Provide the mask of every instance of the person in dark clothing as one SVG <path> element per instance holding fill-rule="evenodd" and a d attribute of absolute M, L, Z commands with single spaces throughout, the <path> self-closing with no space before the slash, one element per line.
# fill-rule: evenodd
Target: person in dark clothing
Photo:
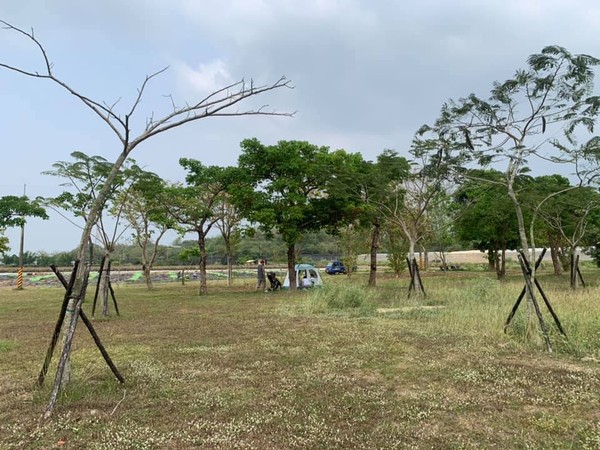
<path fill-rule="evenodd" d="M 266 277 L 265 260 L 261 259 L 257 268 L 257 281 L 256 290 L 260 289 L 265 290 L 266 290 Z"/>

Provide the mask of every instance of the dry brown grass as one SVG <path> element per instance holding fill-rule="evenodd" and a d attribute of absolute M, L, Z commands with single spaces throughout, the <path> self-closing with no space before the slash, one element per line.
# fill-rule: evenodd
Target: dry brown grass
<path fill-rule="evenodd" d="M 0 448 L 145 449 L 226 448 L 287 449 L 384 448 L 598 448 L 600 444 L 600 382 L 598 342 L 579 346 L 562 342 L 555 332 L 551 335 L 557 351 L 549 355 L 538 342 L 527 340 L 519 318 L 508 335 L 502 334 L 502 324 L 522 283 L 519 278 L 500 285 L 491 277 L 459 275 L 425 277 L 429 297 L 421 303 L 405 299 L 407 280 L 383 280 L 371 297 L 379 308 L 399 308 L 396 312 L 355 316 L 341 312 L 309 314 L 306 308 L 311 293 L 256 293 L 250 288 L 214 288 L 207 297 L 197 297 L 195 285 L 162 284 L 150 294 L 140 286 L 121 286 L 117 290 L 122 316 L 94 320 L 94 324 L 126 380 L 126 386 L 116 384 L 83 326 L 77 332 L 73 358 L 75 382 L 62 394 L 55 417 L 46 423 L 38 421 L 48 398 L 48 386 L 38 390 L 34 385 L 63 295 L 61 289 L 0 290 Z M 582 338 L 591 339 L 585 318 L 577 317 L 576 302 L 587 307 L 588 321 L 598 320 L 598 286 L 574 297 L 549 278 L 546 282 L 565 326 L 572 330 L 571 315 Z M 326 278 L 328 283 L 347 283 L 343 277 Z M 365 284 L 360 275 L 352 283 Z M 420 304 L 445 308 L 418 308 Z"/>

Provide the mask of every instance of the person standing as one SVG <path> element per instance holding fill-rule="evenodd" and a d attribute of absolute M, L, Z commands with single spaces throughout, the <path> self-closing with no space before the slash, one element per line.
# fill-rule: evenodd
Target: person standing
<path fill-rule="evenodd" d="M 266 277 L 265 260 L 261 259 L 258 265 L 257 270 L 257 281 L 256 290 L 261 289 L 266 290 Z"/>

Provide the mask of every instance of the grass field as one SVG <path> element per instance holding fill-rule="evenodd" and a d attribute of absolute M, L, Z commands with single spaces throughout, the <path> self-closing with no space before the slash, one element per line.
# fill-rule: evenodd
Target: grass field
<path fill-rule="evenodd" d="M 94 320 L 94 326 L 126 380 L 126 385 L 117 384 L 82 323 L 78 327 L 72 357 L 74 381 L 62 394 L 52 420 L 41 421 L 55 370 L 51 370 L 45 386 L 38 389 L 35 384 L 64 294 L 60 288 L 0 289 L 0 448 L 127 449 L 247 448 L 260 449 L 345 449 L 442 448 L 600 449 L 600 276 L 592 268 L 583 273 L 591 287 L 570 292 L 567 279 L 543 274 L 540 278 L 569 337 L 562 339 L 543 306 L 555 352 L 547 353 L 537 325 L 526 318 L 527 304 L 522 304 L 507 334 L 502 333 L 504 322 L 524 282 L 516 275 L 501 283 L 485 272 L 425 273 L 426 300 L 406 300 L 408 279 L 379 278 L 377 289 L 363 289 L 366 279 L 360 272 L 349 281 L 346 277 L 327 277 L 325 289 L 293 294 L 255 292 L 248 283 L 227 290 L 222 284 L 209 285 L 210 295 L 199 298 L 196 284 L 163 283 L 150 293 L 143 286 L 116 285 L 121 316 Z M 90 312 L 89 298 L 83 309 Z"/>

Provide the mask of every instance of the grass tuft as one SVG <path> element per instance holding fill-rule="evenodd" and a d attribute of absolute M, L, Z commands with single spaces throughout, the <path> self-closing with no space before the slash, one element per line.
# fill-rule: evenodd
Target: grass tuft
<path fill-rule="evenodd" d="M 353 284 L 346 284 L 342 285 L 337 285 L 325 286 L 319 289 L 312 290 L 306 299 L 305 307 L 309 313 L 318 314 L 324 314 L 331 313 L 340 314 L 340 313 L 354 317 L 366 316 L 373 315 L 375 311 L 375 304 L 373 300 L 376 296 L 370 289 Z"/>

